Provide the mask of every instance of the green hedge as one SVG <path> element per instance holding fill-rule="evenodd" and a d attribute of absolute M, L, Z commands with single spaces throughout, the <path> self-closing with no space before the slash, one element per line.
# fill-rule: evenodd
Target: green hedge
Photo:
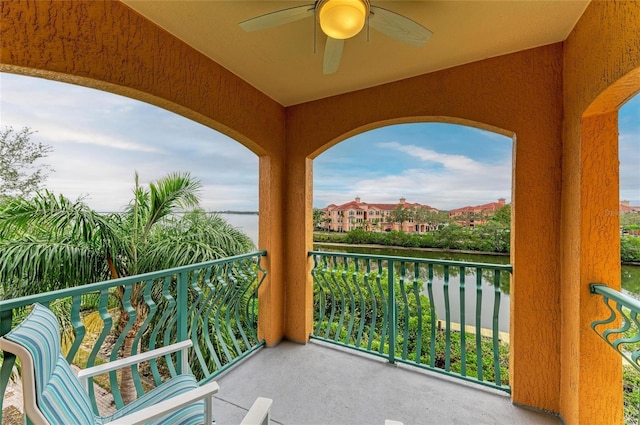
<path fill-rule="evenodd" d="M 362 229 L 357 229 L 344 233 L 314 233 L 314 242 L 346 243 L 359 245 L 374 244 L 388 246 L 396 246 L 414 248 L 430 248 L 464 250 L 503 253 L 510 253 L 510 230 L 493 225 L 478 226 L 474 228 L 467 228 L 453 224 L 436 231 L 424 234 L 406 233 L 401 231 L 381 232 L 366 231 Z M 621 236 L 621 262 L 640 262 L 640 237 L 634 236 Z"/>
<path fill-rule="evenodd" d="M 478 226 L 472 229 L 452 224 L 440 230 L 423 234 L 407 233 L 401 231 L 381 232 L 366 231 L 362 229 L 357 229 L 344 233 L 340 233 L 338 237 L 333 238 L 327 233 L 317 234 L 313 237 L 315 242 L 333 242 L 355 244 L 375 244 L 389 246 L 397 246 L 415 248 L 432 248 L 466 250 L 504 253 L 508 253 L 510 248 L 510 230 L 494 225 Z"/>

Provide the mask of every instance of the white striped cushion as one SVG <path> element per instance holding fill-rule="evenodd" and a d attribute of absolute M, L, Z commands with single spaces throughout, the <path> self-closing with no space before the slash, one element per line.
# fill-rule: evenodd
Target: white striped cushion
<path fill-rule="evenodd" d="M 44 414 L 52 424 L 80 424 L 93 425 L 99 422 L 93 413 L 91 403 L 87 394 L 72 371 L 64 357 L 60 355 L 58 360 L 58 364 L 49 382 L 43 392 L 42 399 L 39 404 L 40 408 Z"/>
<path fill-rule="evenodd" d="M 18 326 L 12 330 L 4 337 L 22 345 L 27 348 L 33 357 L 36 368 L 36 390 L 38 395 L 40 395 L 44 386 L 49 380 L 56 366 L 58 357 L 60 353 L 60 332 L 58 323 L 51 311 L 39 304 L 34 304 L 33 310 L 25 320 Z"/>

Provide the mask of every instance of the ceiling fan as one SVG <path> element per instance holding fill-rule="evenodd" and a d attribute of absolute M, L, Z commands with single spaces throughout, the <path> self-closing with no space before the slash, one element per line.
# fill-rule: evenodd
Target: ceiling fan
<path fill-rule="evenodd" d="M 313 3 L 280 10 L 252 18 L 239 23 L 240 27 L 246 31 L 255 31 L 274 27 L 293 22 L 312 16 L 319 22 L 322 30 L 327 36 L 323 61 L 323 74 L 330 74 L 335 73 L 339 67 L 345 40 L 354 36 L 361 32 L 366 25 L 388 36 L 405 43 L 417 47 L 422 47 L 432 35 L 431 31 L 411 19 L 389 10 L 371 5 L 369 0 L 318 0 Z"/>

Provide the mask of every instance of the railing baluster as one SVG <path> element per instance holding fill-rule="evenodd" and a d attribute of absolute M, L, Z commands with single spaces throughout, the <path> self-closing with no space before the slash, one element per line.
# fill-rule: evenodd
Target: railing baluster
<path fill-rule="evenodd" d="M 233 312 L 235 304 L 238 302 L 238 282 L 235 276 L 235 270 L 234 265 L 230 265 L 227 269 L 227 275 L 230 282 L 232 282 L 232 286 L 230 287 L 229 296 L 225 313 L 225 322 L 227 331 L 227 335 L 231 338 L 232 344 L 236 351 L 236 353 L 240 354 L 241 350 L 236 337 L 231 326 L 231 313 Z M 233 354 L 232 357 L 236 357 Z"/>
<path fill-rule="evenodd" d="M 481 320 L 482 302 L 482 281 L 483 277 L 482 275 L 483 269 L 480 267 L 476 267 L 476 360 L 478 379 L 483 381 L 483 369 L 482 346 L 482 324 Z"/>
<path fill-rule="evenodd" d="M 81 318 L 80 314 L 82 298 L 81 295 L 76 295 L 72 297 L 71 314 L 71 323 L 73 326 L 75 338 L 71 347 L 70 347 L 66 357 L 67 362 L 71 363 L 76 355 L 84 339 L 86 332 L 86 330 Z"/>
<path fill-rule="evenodd" d="M 373 289 L 369 281 L 369 279 L 371 272 L 371 266 L 370 259 L 365 259 L 366 263 L 366 271 L 364 277 L 364 282 L 367 288 L 370 301 L 371 301 L 371 319 L 368 326 L 370 326 L 367 344 L 367 350 L 371 350 L 374 337 L 375 330 L 377 325 L 377 306 L 376 297 L 374 293 Z"/>
<path fill-rule="evenodd" d="M 388 323 L 389 343 L 388 355 L 389 363 L 394 364 L 395 360 L 396 335 L 397 319 L 397 311 L 395 299 L 395 288 L 394 279 L 395 273 L 393 260 L 389 259 L 387 262 L 388 266 L 388 305 L 387 305 L 389 313 L 388 314 L 389 319 Z"/>
<path fill-rule="evenodd" d="M 422 345 L 423 340 L 422 329 L 423 325 L 422 308 L 422 301 L 420 295 L 419 287 L 420 277 L 420 263 L 414 263 L 414 270 L 413 289 L 417 304 L 416 308 L 416 312 L 418 325 L 416 341 L 416 349 L 415 360 L 417 363 L 421 363 Z"/>
<path fill-rule="evenodd" d="M 400 265 L 401 266 L 400 277 L 400 286 L 401 294 L 404 305 L 403 313 L 404 315 L 404 321 L 403 340 L 402 353 L 401 358 L 406 361 L 407 357 L 407 354 L 409 338 L 409 325 L 410 321 L 409 302 L 405 285 L 406 264 L 403 260 Z"/>
<path fill-rule="evenodd" d="M 348 294 L 349 302 L 349 310 L 346 311 L 349 313 L 349 321 L 344 341 L 342 342 L 349 343 L 351 340 L 352 334 L 356 316 L 356 309 L 355 296 L 350 284 L 350 280 L 355 278 L 353 273 L 348 277 L 347 271 L 351 267 L 347 259 L 345 259 L 345 265 L 343 275 L 343 283 L 347 290 L 344 292 Z M 357 282 L 354 282 L 354 286 L 358 286 Z"/>
<path fill-rule="evenodd" d="M 450 372 L 451 350 L 451 322 L 450 311 L 449 288 L 449 266 L 445 264 L 444 269 L 444 282 L 443 287 L 445 310 L 445 370 Z"/>
<path fill-rule="evenodd" d="M 492 332 L 493 352 L 493 356 L 495 375 L 495 381 L 497 385 L 501 385 L 501 377 L 499 351 L 499 314 L 501 298 L 500 283 L 500 270 L 494 270 L 494 299 L 493 322 Z"/>
<path fill-rule="evenodd" d="M 333 258 L 333 262 L 331 261 L 331 257 L 325 257 L 326 265 L 325 270 L 322 275 L 327 288 L 329 289 L 331 301 L 331 310 L 329 319 L 326 326 L 324 338 L 329 339 L 330 337 L 331 325 L 333 324 L 336 313 L 337 307 L 337 303 L 336 296 L 331 283 L 335 281 L 334 277 L 335 273 L 335 270 L 333 266 L 335 263 L 335 258 Z"/>
<path fill-rule="evenodd" d="M 430 305 L 431 328 L 430 331 L 430 343 L 429 364 L 431 368 L 435 368 L 436 348 L 436 329 L 437 323 L 435 306 L 435 302 L 433 292 L 434 264 L 429 263 L 428 266 L 428 294 Z"/>
<path fill-rule="evenodd" d="M 164 283 L 162 289 L 162 296 L 164 300 L 165 306 L 163 313 L 159 321 L 161 323 L 167 323 L 170 317 L 175 316 L 175 307 L 176 303 L 175 298 L 171 295 L 170 286 L 172 282 L 172 276 L 164 276 Z M 150 350 L 156 348 L 156 344 L 161 336 L 162 327 L 158 326 L 153 329 L 150 337 L 149 348 Z M 161 381 L 161 377 L 156 363 L 151 363 L 151 369 L 156 385 L 158 385 Z M 160 341 L 160 346 L 164 345 L 164 341 Z M 174 374 L 175 370 L 173 370 Z"/>
<path fill-rule="evenodd" d="M 366 302 L 362 290 L 358 281 L 358 276 L 360 269 L 358 259 L 355 262 L 355 269 L 352 275 L 354 285 L 357 290 L 359 298 L 358 300 L 359 304 L 359 308 L 360 314 L 358 315 L 359 319 L 359 323 L 358 330 L 355 342 L 355 345 L 359 347 L 360 346 L 365 324 Z M 354 310 L 353 315 L 356 316 L 355 312 Z"/>
<path fill-rule="evenodd" d="M 137 283 L 132 283 L 124 285 L 123 300 L 122 307 L 128 316 L 128 319 L 113 347 L 110 357 L 110 361 L 115 361 L 118 357 L 118 353 L 121 348 L 129 331 L 133 326 L 136 316 L 136 312 L 131 303 L 131 299 L 133 288 Z M 109 374 L 110 386 L 111 386 L 115 404 L 117 409 L 121 409 L 124 405 L 117 379 L 116 372 L 112 370 Z M 132 354 L 125 352 L 125 356 Z M 119 320 L 122 321 L 122 315 Z"/>
<path fill-rule="evenodd" d="M 381 308 L 383 315 L 383 320 L 381 326 L 381 333 L 379 351 L 378 349 L 379 354 L 384 354 L 384 347 L 387 336 L 387 332 L 389 321 L 389 316 L 388 318 L 389 310 L 387 304 L 387 299 L 385 296 L 385 292 L 382 285 L 382 275 L 384 271 L 382 259 L 377 259 L 377 268 L 376 283 L 382 304 Z"/>
<path fill-rule="evenodd" d="M 201 326 L 192 325 L 190 332 L 192 341 L 202 341 L 198 338 L 199 330 L 204 337 L 204 343 L 208 349 L 208 353 L 213 353 L 214 361 L 217 367 L 221 367 L 210 339 L 209 327 L 208 318 L 209 320 L 208 308 L 216 293 L 215 289 L 211 282 L 212 267 L 206 267 L 202 284 L 203 288 L 202 292 L 204 296 L 198 307 L 194 317 L 198 317 L 202 318 L 202 322 Z M 202 342 L 198 343 L 194 343 L 193 349 L 198 362 L 205 375 L 209 375 L 210 371 L 206 362 L 203 351 L 200 346 Z"/>
<path fill-rule="evenodd" d="M 177 303 L 176 319 L 178 324 L 176 339 L 178 341 L 182 341 L 187 339 L 188 335 L 188 272 L 185 271 L 178 273 L 177 278 L 178 280 L 177 285 L 177 295 L 176 299 Z M 182 351 L 176 352 L 177 364 L 182 364 L 183 360 L 183 355 Z M 168 344 L 170 343 L 165 338 L 165 343 Z"/>
<path fill-rule="evenodd" d="M 215 321 L 214 320 L 216 334 L 218 341 L 224 341 L 224 343 L 220 344 L 223 352 L 226 357 L 226 362 L 231 362 L 232 356 L 228 347 L 228 342 L 223 335 L 221 319 L 223 312 L 221 308 L 217 308 L 214 313 Z M 224 305 L 227 303 L 230 290 L 229 291 L 230 286 L 226 279 L 226 271 L 223 267 L 219 267 L 217 271 L 217 279 L 219 286 L 219 290 L 221 295 L 221 299 L 218 305 Z"/>
<path fill-rule="evenodd" d="M 460 347 L 461 345 L 460 353 L 461 357 L 460 359 L 461 367 L 460 374 L 463 376 L 467 376 L 466 369 L 466 301 L 465 286 L 466 270 L 465 266 L 460 266 L 459 271 L 460 293 Z"/>

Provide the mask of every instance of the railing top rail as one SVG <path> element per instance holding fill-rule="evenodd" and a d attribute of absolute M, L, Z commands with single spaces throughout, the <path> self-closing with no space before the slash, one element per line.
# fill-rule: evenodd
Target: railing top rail
<path fill-rule="evenodd" d="M 602 283 L 590 283 L 590 290 L 592 294 L 598 294 L 616 302 L 617 303 L 625 306 L 635 311 L 640 312 L 640 300 L 615 290 L 606 285 Z"/>
<path fill-rule="evenodd" d="M 145 280 L 154 279 L 183 272 L 187 272 L 216 265 L 228 263 L 243 259 L 267 255 L 266 249 L 249 253 L 183 266 L 152 272 L 98 282 L 39 294 L 10 299 L 0 301 L 0 312 L 8 311 L 17 308 L 32 304 L 35 302 L 48 302 L 62 298 L 85 294 L 91 292 L 96 292 L 108 288 L 136 283 Z"/>
<path fill-rule="evenodd" d="M 511 264 L 499 264 L 472 262 L 445 260 L 424 258 L 412 257 L 390 256 L 384 255 L 368 254 L 346 253 L 340 252 L 318 251 L 313 250 L 308 252 L 308 256 L 319 255 L 341 257 L 357 258 L 361 259 L 388 260 L 430 264 L 437 265 L 444 265 L 462 267 L 475 267 L 488 269 L 501 270 L 512 272 L 513 268 Z"/>

